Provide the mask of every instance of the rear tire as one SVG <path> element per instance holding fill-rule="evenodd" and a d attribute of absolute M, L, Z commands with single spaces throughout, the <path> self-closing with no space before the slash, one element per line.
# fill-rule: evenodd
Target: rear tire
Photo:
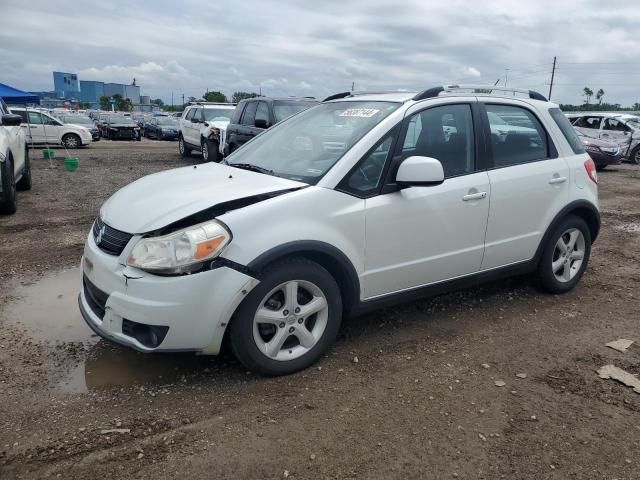
<path fill-rule="evenodd" d="M 230 325 L 229 339 L 235 356 L 246 368 L 262 375 L 269 376 L 287 375 L 308 367 L 317 361 L 329 348 L 336 338 L 342 317 L 342 301 L 339 287 L 330 273 L 320 265 L 303 258 L 293 258 L 270 265 L 263 273 L 261 281 L 247 296 L 238 308 Z"/>
<path fill-rule="evenodd" d="M 590 256 L 591 246 L 591 233 L 585 221 L 581 218 L 573 215 L 569 215 L 559 223 L 547 240 L 538 268 L 537 273 L 540 288 L 547 292 L 555 294 L 565 293 L 573 289 L 578 283 L 587 267 Z"/>
<path fill-rule="evenodd" d="M 187 147 L 182 135 L 179 136 L 178 146 L 180 154 L 183 158 L 186 158 L 191 156 L 191 149 Z"/>
<path fill-rule="evenodd" d="M 0 162 L 0 175 L 2 183 L 2 191 L 0 194 L 0 214 L 8 214 L 6 215 L 14 214 L 17 210 L 17 200 L 16 187 L 14 175 L 13 164 L 10 158 L 7 158 L 4 162 Z"/>
<path fill-rule="evenodd" d="M 32 178 L 30 161 L 29 154 L 29 150 L 27 147 L 25 150 L 25 164 L 22 176 L 20 180 L 16 185 L 16 189 L 19 191 L 26 191 L 32 189 Z"/>

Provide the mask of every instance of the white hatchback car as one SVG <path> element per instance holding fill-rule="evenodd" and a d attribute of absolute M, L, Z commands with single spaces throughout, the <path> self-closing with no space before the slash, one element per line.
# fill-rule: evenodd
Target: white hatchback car
<path fill-rule="evenodd" d="M 595 166 L 563 113 L 536 92 L 510 90 L 502 96 L 478 93 L 489 87 L 437 87 L 417 94 L 339 94 L 272 127 L 231 154 L 224 163 L 192 166 L 150 175 L 122 188 L 103 205 L 85 245 L 80 309 L 88 325 L 101 336 L 143 352 L 188 350 L 217 355 L 225 337 L 239 360 L 249 369 L 268 375 L 286 374 L 309 366 L 327 350 L 335 338 L 342 319 L 384 305 L 508 275 L 534 272 L 544 290 L 560 294 L 574 288 L 585 270 L 600 225 Z M 520 127 L 500 136 L 491 129 L 491 113 Z"/>

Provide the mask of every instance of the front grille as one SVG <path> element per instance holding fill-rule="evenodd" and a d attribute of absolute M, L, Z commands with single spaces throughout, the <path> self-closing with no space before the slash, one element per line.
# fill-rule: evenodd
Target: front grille
<path fill-rule="evenodd" d="M 85 298 L 89 306 L 96 316 L 103 319 L 105 313 L 106 303 L 109 295 L 98 288 L 84 274 L 83 279 L 83 283 Z"/>
<path fill-rule="evenodd" d="M 98 217 L 94 223 L 93 230 L 93 238 L 99 248 L 106 253 L 113 255 L 120 255 L 132 237 L 133 235 L 115 229 L 109 226 Z"/>

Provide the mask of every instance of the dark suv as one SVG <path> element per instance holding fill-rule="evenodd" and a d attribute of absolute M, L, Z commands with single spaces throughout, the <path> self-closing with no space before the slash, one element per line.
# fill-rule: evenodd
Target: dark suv
<path fill-rule="evenodd" d="M 230 153 L 266 129 L 285 119 L 319 103 L 311 97 L 297 97 L 279 98 L 258 97 L 242 100 L 238 103 L 233 116 L 227 128 L 225 142 L 225 155 Z"/>

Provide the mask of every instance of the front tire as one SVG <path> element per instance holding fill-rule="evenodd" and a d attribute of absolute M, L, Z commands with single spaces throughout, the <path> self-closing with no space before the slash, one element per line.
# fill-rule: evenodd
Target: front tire
<path fill-rule="evenodd" d="M 636 165 L 640 165 L 640 145 L 633 150 L 629 158 L 630 162 L 636 164 Z"/>
<path fill-rule="evenodd" d="M 558 294 L 568 292 L 576 286 L 586 269 L 589 260 L 591 248 L 591 233 L 585 221 L 579 217 L 571 215 L 561 221 L 550 236 L 544 248 L 538 269 L 538 276 L 540 287 L 549 293 Z"/>
<path fill-rule="evenodd" d="M 201 150 L 204 163 L 210 161 L 210 152 L 209 143 L 205 138 L 201 139 Z"/>
<path fill-rule="evenodd" d="M 24 162 L 25 162 L 24 168 L 22 176 L 20 180 L 16 185 L 16 189 L 19 191 L 24 191 L 31 190 L 32 186 L 32 178 L 30 160 L 28 147 L 25 150 L 25 158 Z"/>
<path fill-rule="evenodd" d="M 72 133 L 68 133 L 63 136 L 61 140 L 63 146 L 68 149 L 77 149 L 82 145 L 80 137 L 77 135 Z"/>
<path fill-rule="evenodd" d="M 263 273 L 261 283 L 250 293 L 237 310 L 231 323 L 229 340 L 236 358 L 248 369 L 265 376 L 287 375 L 308 367 L 317 361 L 328 349 L 335 340 L 342 319 L 342 301 L 339 287 L 330 273 L 320 265 L 303 258 L 294 258 L 271 265 Z"/>
<path fill-rule="evenodd" d="M 190 157 L 191 155 L 191 149 L 187 147 L 183 137 L 184 136 L 180 135 L 179 138 L 178 146 L 180 154 L 183 158 Z"/>
<path fill-rule="evenodd" d="M 0 162 L 0 167 L 1 171 L 0 173 L 2 184 L 2 192 L 0 192 L 0 214 L 5 214 L 9 215 L 14 214 L 17 210 L 17 200 L 16 187 L 14 175 L 13 164 L 10 158 L 7 158 L 4 162 Z"/>

